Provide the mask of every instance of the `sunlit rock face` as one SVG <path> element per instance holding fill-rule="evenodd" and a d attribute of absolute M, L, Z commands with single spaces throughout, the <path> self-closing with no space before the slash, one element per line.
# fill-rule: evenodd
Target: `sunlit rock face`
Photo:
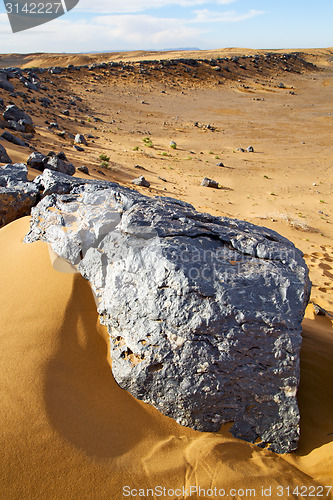
<path fill-rule="evenodd" d="M 242 221 L 198 213 L 191 205 L 169 198 L 150 198 L 115 184 L 72 179 L 57 173 L 46 173 L 36 183 L 49 194 L 32 210 L 31 228 L 24 241 L 42 240 L 49 243 L 56 254 L 74 266 L 90 282 L 95 295 L 101 320 L 108 327 L 113 375 L 120 386 L 181 424 L 202 431 L 217 431 L 223 423 L 234 422 L 231 431 L 233 435 L 280 453 L 296 450 L 299 436 L 299 413 L 296 396 L 299 380 L 299 355 L 301 343 L 301 325 L 311 286 L 302 253 L 288 240 L 271 230 Z"/>

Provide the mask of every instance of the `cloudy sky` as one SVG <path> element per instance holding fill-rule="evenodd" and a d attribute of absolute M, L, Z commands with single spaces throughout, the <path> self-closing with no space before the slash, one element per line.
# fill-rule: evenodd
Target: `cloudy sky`
<path fill-rule="evenodd" d="M 144 49 L 161 49 L 194 47 L 202 49 L 210 49 L 226 47 L 278 48 L 333 47 L 333 0 L 240 0 L 155 0 L 151 3 L 147 0 L 81 0 L 74 9 L 61 17 L 41 26 L 18 33 L 12 34 L 4 5 L 0 0 L 0 53 L 57 52 L 81 52 Z"/>

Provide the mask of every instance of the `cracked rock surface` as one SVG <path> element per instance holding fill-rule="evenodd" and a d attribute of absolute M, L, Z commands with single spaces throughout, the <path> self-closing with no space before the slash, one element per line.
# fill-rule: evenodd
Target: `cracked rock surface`
<path fill-rule="evenodd" d="M 288 240 L 271 230 L 242 221 L 199 213 L 189 204 L 169 198 L 150 198 L 116 184 L 75 179 L 54 172 L 46 171 L 34 181 L 44 190 L 44 198 L 32 211 L 31 228 L 24 242 L 42 240 L 50 243 L 55 253 L 77 267 L 78 271 L 90 282 L 97 301 L 101 322 L 108 326 L 113 375 L 120 386 L 181 424 L 202 431 L 218 431 L 223 423 L 234 422 L 231 431 L 233 435 L 280 453 L 296 450 L 299 437 L 299 413 L 296 396 L 299 382 L 299 355 L 301 343 L 301 323 L 309 297 L 311 285 L 302 253 Z"/>
<path fill-rule="evenodd" d="M 28 182 L 27 175 L 28 171 L 26 165 L 16 163 L 18 164 L 9 164 L 0 167 L 0 228 L 20 217 L 30 214 L 31 207 L 37 203 L 39 191 L 36 185 L 29 181 Z"/>

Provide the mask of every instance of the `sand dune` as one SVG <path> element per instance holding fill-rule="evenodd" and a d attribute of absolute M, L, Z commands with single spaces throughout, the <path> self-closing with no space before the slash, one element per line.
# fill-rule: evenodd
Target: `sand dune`
<path fill-rule="evenodd" d="M 272 487 L 272 498 L 277 498 L 278 487 L 318 488 L 332 483 L 333 471 L 332 384 L 333 328 L 330 319 L 314 317 L 310 305 L 304 323 L 301 383 L 299 397 L 302 420 L 300 445 L 297 453 L 281 456 L 234 438 L 228 432 L 228 425 L 216 434 L 196 432 L 180 426 L 151 407 L 135 399 L 117 386 L 113 379 L 107 356 L 107 341 L 105 329 L 99 325 L 95 303 L 88 283 L 80 275 L 60 274 L 52 268 L 46 243 L 23 244 L 22 239 L 28 228 L 29 218 L 22 218 L 0 230 L 1 278 L 1 343 L 2 347 L 1 376 L 2 381 L 1 428 L 1 497 L 6 499 L 123 498 L 123 487 L 127 485 L 135 489 L 153 488 L 160 485 L 173 489 L 194 487 L 226 489 L 255 489 L 258 497 L 262 487 Z M 176 493 L 169 498 L 187 498 Z M 245 497 L 240 490 L 233 498 Z M 206 498 L 194 493 L 191 498 Z"/>

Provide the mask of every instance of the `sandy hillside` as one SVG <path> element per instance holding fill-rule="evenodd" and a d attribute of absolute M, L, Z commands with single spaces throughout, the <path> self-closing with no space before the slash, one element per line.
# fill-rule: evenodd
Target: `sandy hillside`
<path fill-rule="evenodd" d="M 197 486 L 230 489 L 254 488 L 259 499 L 262 487 L 272 486 L 272 498 L 279 498 L 277 486 L 283 487 L 283 498 L 301 498 L 295 489 L 288 495 L 287 486 L 303 486 L 304 499 L 310 492 L 332 499 L 321 486 L 333 485 L 333 364 L 333 275 L 332 184 L 333 72 L 332 49 L 292 51 L 298 57 L 285 61 L 282 50 L 265 59 L 266 50 L 229 49 L 195 53 L 130 53 L 86 55 L 2 55 L 2 66 L 64 66 L 113 60 L 130 62 L 108 69 L 96 68 L 39 75 L 47 90 L 31 93 L 15 79 L 16 96 L 0 89 L 5 104 L 15 103 L 33 117 L 37 133 L 30 139 L 31 149 L 17 146 L 1 140 L 12 160 L 25 162 L 33 148 L 43 153 L 63 151 L 74 166 L 88 166 L 91 178 L 104 178 L 132 187 L 131 180 L 143 174 L 151 184 L 150 188 L 136 188 L 145 194 L 171 196 L 190 202 L 199 210 L 242 219 L 271 228 L 292 240 L 304 253 L 313 283 L 312 300 L 327 310 L 327 316 L 316 316 L 310 304 L 304 320 L 299 399 L 301 414 L 301 439 L 298 451 L 283 457 L 231 437 L 226 426 L 217 434 L 199 433 L 183 427 L 121 390 L 114 382 L 107 359 L 107 341 L 105 329 L 99 325 L 95 304 L 88 283 L 77 275 L 64 275 L 53 270 L 45 243 L 22 244 L 30 219 L 21 219 L 0 230 L 1 302 L 0 314 L 2 398 L 1 412 L 1 499 L 123 498 L 122 486 L 128 485 L 133 488 Z M 82 152 L 75 151 L 69 134 L 92 134 Z M 222 67 L 218 72 L 212 59 L 259 54 L 259 63 L 250 58 L 218 63 Z M 198 63 L 161 64 L 155 61 L 178 59 L 200 58 Z M 199 186 L 204 176 L 217 180 L 220 190 Z M 48 97 L 52 103 L 47 109 L 40 105 L 39 98 Z M 58 122 L 59 129 L 48 129 L 49 122 Z M 241 491 L 229 498 L 245 498 Z M 30 168 L 30 179 L 40 173 Z M 169 498 L 187 498 L 176 493 Z M 253 154 L 246 151 L 249 145 L 254 148 Z M 176 149 L 170 148 L 170 141 L 175 141 Z M 194 493 L 192 498 L 207 498 Z"/>

